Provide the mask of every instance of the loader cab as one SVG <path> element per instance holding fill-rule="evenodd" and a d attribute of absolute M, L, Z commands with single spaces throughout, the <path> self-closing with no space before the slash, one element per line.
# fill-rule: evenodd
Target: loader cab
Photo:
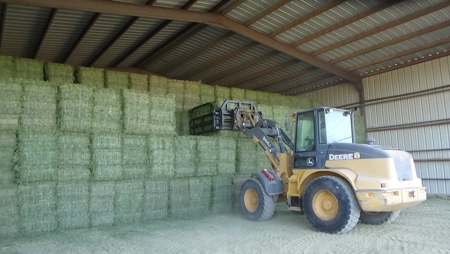
<path fill-rule="evenodd" d="M 354 143 L 355 141 L 353 118 L 353 114 L 351 111 L 339 109 L 322 107 L 300 112 L 296 113 L 296 132 L 294 158 L 294 169 L 306 169 L 310 168 L 315 169 L 320 168 L 324 168 L 328 148 L 328 144 L 335 143 Z"/>

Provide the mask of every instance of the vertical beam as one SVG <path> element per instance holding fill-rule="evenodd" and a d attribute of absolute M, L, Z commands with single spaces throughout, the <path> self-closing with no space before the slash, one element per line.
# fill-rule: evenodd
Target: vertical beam
<path fill-rule="evenodd" d="M 50 28 L 56 15 L 58 9 L 54 8 L 52 8 L 52 10 L 47 21 L 47 23 L 44 31 L 41 37 L 33 55 L 33 57 L 35 60 L 42 46 L 46 36 L 47 35 Z"/>
<path fill-rule="evenodd" d="M 67 62 L 76 49 L 84 38 L 88 32 L 96 22 L 99 18 L 101 14 L 99 13 L 95 13 L 92 17 L 89 22 L 85 27 L 73 45 L 66 56 L 64 58 L 63 63 L 67 63 Z"/>

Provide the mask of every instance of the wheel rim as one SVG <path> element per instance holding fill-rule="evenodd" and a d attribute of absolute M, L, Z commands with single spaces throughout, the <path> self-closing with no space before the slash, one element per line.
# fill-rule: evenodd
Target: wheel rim
<path fill-rule="evenodd" d="M 250 212 L 254 212 L 257 210 L 258 206 L 258 196 L 255 190 L 253 189 L 247 189 L 245 192 L 244 196 L 244 200 L 245 208 Z"/>
<path fill-rule="evenodd" d="M 313 209 L 316 216 L 325 221 L 329 221 L 335 218 L 338 212 L 339 207 L 337 198 L 336 198 L 334 194 L 327 190 L 321 190 L 315 194 L 313 198 Z"/>

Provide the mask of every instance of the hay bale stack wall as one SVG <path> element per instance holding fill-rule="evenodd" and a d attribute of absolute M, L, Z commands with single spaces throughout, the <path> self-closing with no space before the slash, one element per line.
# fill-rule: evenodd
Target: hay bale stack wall
<path fill-rule="evenodd" d="M 0 237 L 8 237 L 37 234 L 57 230 L 126 224 L 168 218 L 190 218 L 204 215 L 231 211 L 243 182 L 256 169 L 270 166 L 261 148 L 239 132 L 227 131 L 213 133 L 206 136 L 188 136 L 189 109 L 206 102 L 213 102 L 220 106 L 225 99 L 254 101 L 267 118 L 274 118 L 283 123 L 285 113 L 317 105 L 317 102 L 261 92 L 207 85 L 198 82 L 173 80 L 152 75 L 122 73 L 95 68 L 79 67 L 75 69 L 71 66 L 0 56 L 0 181 Z"/>

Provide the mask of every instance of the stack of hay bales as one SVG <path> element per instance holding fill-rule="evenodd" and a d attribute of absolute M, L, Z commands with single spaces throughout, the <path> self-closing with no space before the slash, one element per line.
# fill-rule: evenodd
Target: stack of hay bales
<path fill-rule="evenodd" d="M 190 213 L 189 209 L 190 205 L 189 184 L 189 178 L 175 178 L 169 181 L 169 216 L 173 218 L 185 218 L 189 217 Z"/>
<path fill-rule="evenodd" d="M 0 81 L 0 130 L 14 130 L 18 128 L 19 124 L 19 120 L 21 111 L 22 97 L 23 92 L 21 84 L 14 83 L 10 81 Z"/>
<path fill-rule="evenodd" d="M 39 233 L 54 231 L 58 226 L 56 214 L 56 196 L 55 194 L 56 190 L 55 183 L 51 182 L 45 183 L 19 184 L 20 216 L 20 230 L 23 235 L 31 235 Z"/>
<path fill-rule="evenodd" d="M 258 103 L 258 93 L 257 91 L 249 90 L 245 90 L 245 101 L 252 102 L 257 105 Z"/>
<path fill-rule="evenodd" d="M 172 135 L 172 136 L 176 134 L 175 109 L 175 99 L 174 95 L 170 94 L 165 95 L 161 94 L 151 94 L 149 98 L 151 106 L 149 113 L 150 122 L 149 125 L 150 134 L 157 135 Z"/>
<path fill-rule="evenodd" d="M 14 154 L 17 146 L 16 131 L 0 131 L 0 186 L 6 185 L 13 184 L 15 180 L 14 171 Z"/>
<path fill-rule="evenodd" d="M 129 74 L 125 72 L 120 72 L 107 70 L 104 72 L 105 76 L 105 87 L 111 89 L 128 89 L 130 80 Z"/>
<path fill-rule="evenodd" d="M 60 181 L 80 181 L 87 182 L 90 178 L 91 155 L 90 146 L 90 135 L 85 133 L 76 133 L 64 132 L 58 134 L 57 143 L 57 148 L 59 153 L 58 158 L 58 162 L 57 179 Z"/>
<path fill-rule="evenodd" d="M 212 137 L 202 136 L 198 136 L 197 139 L 197 176 L 213 176 L 217 174 L 219 148 L 221 152 L 222 147 L 220 147 L 216 138 Z"/>
<path fill-rule="evenodd" d="M 246 90 L 238 88 L 233 87 L 231 88 L 230 89 L 230 95 L 232 100 L 243 101 L 247 100 L 246 99 L 245 94 Z"/>
<path fill-rule="evenodd" d="M 215 109 L 217 109 L 222 106 L 222 105 L 226 100 L 230 100 L 231 98 L 231 92 L 230 88 L 227 87 L 217 86 L 218 85 L 214 86 L 215 93 L 215 97 L 214 104 Z"/>
<path fill-rule="evenodd" d="M 189 217 L 197 217 L 208 214 L 210 211 L 211 200 L 212 188 L 212 177 L 200 177 L 196 178 L 189 178 L 189 202 L 190 200 L 189 209 Z"/>
<path fill-rule="evenodd" d="M 247 138 L 237 140 L 236 157 L 236 169 L 237 173 L 241 174 L 246 173 L 250 173 L 254 172 L 258 170 L 258 162 L 256 157 L 259 157 L 258 154 L 264 154 L 262 149 L 256 146 L 259 146 L 252 139 L 248 138 Z"/>
<path fill-rule="evenodd" d="M 75 72 L 75 82 L 79 84 L 82 84 L 87 86 L 101 88 L 105 87 L 105 78 L 104 69 L 99 68 L 79 67 L 78 67 Z"/>
<path fill-rule="evenodd" d="M 145 178 L 147 170 L 149 166 L 147 147 L 147 143 L 146 136 L 138 135 L 122 135 L 123 147 L 122 146 L 123 168 L 123 179 L 141 179 Z"/>
<path fill-rule="evenodd" d="M 93 110 L 93 88 L 81 85 L 63 85 L 59 87 L 58 119 L 59 121 L 59 127 L 61 131 L 84 132 L 88 132 L 92 130 Z"/>
<path fill-rule="evenodd" d="M 183 108 L 183 111 L 187 111 L 197 106 L 201 105 L 200 92 L 201 94 L 201 85 L 199 82 L 189 81 L 185 81 L 184 84 Z"/>
<path fill-rule="evenodd" d="M 144 185 L 143 181 L 135 180 L 116 182 L 115 187 L 115 202 L 114 206 L 115 218 L 115 224 L 123 224 L 139 222 L 141 219 L 143 209 L 143 205 Z"/>
<path fill-rule="evenodd" d="M 49 130 L 56 129 L 56 99 L 57 90 L 56 86 L 47 82 L 37 81 L 33 82 L 25 82 L 23 86 L 23 99 L 20 123 L 21 127 L 27 129 L 32 129 Z"/>
<path fill-rule="evenodd" d="M 174 176 L 174 168 L 175 150 L 174 141 L 172 137 L 156 136 L 150 135 L 147 139 L 148 147 L 150 171 L 148 173 L 149 178 L 156 179 L 166 178 L 170 178 Z"/>
<path fill-rule="evenodd" d="M 211 212 L 215 214 L 222 213 L 230 212 L 232 210 L 233 190 L 233 182 L 232 175 L 220 175 L 212 178 L 212 187 Z"/>
<path fill-rule="evenodd" d="M 89 215 L 89 187 L 87 182 L 59 182 L 57 186 L 56 197 L 57 197 L 56 210 L 57 217 L 58 223 L 58 228 L 61 229 L 88 228 L 90 224 Z"/>
<path fill-rule="evenodd" d="M 214 86 L 212 86 L 204 84 L 200 84 L 200 100 L 201 104 L 202 104 L 215 101 L 215 91 Z"/>
<path fill-rule="evenodd" d="M 5 239 L 19 235 L 19 227 L 20 223 L 19 208 L 18 210 L 19 205 L 18 200 L 19 202 L 18 188 L 16 185 L 3 183 L 0 182 L 0 238 Z"/>
<path fill-rule="evenodd" d="M 219 175 L 231 175 L 235 173 L 236 171 L 236 140 L 237 139 L 220 137 L 221 138 L 217 138 L 217 146 L 218 144 L 217 151 L 218 154 L 217 159 L 217 171 Z"/>
<path fill-rule="evenodd" d="M 150 107 L 151 107 L 149 94 L 144 92 L 128 90 L 122 90 L 123 106 L 123 116 L 124 132 L 129 134 L 133 134 L 142 135 L 150 134 L 151 130 L 150 121 Z"/>
<path fill-rule="evenodd" d="M 174 141 L 176 145 L 175 161 L 174 166 L 175 171 L 174 176 L 177 177 L 191 177 L 195 176 L 197 170 L 196 152 L 197 140 L 195 136 L 182 136 L 180 137 L 175 137 Z"/>
<path fill-rule="evenodd" d="M 110 226 L 114 224 L 114 216 L 115 218 L 114 210 L 115 190 L 114 186 L 114 182 L 110 181 L 105 182 L 92 182 L 90 186 L 89 209 L 90 219 L 90 223 L 91 227 L 106 226 Z"/>
<path fill-rule="evenodd" d="M 232 186 L 233 198 L 232 196 L 233 202 L 233 206 L 235 210 L 240 212 L 240 208 L 239 197 L 242 185 L 248 178 L 249 180 L 250 175 L 248 173 L 246 174 L 240 174 L 233 176 L 233 182 Z"/>
<path fill-rule="evenodd" d="M 183 110 L 183 99 L 185 91 L 184 90 L 184 81 L 181 80 L 169 79 L 167 83 L 168 90 L 168 94 L 170 94 L 174 95 L 175 103 L 175 112 L 178 112 Z"/>
<path fill-rule="evenodd" d="M 6 56 L 0 55 L 0 67 L 1 73 L 0 78 L 0 82 L 7 81 L 9 81 L 15 78 L 16 78 L 16 71 L 15 58 L 8 56 Z"/>
<path fill-rule="evenodd" d="M 112 89 L 96 88 L 93 95 L 93 109 L 92 132 L 104 132 L 117 133 L 121 132 L 122 128 L 122 120 L 121 97 L 120 92 Z"/>
<path fill-rule="evenodd" d="M 162 219 L 166 218 L 168 216 L 169 202 L 169 184 L 168 180 L 150 180 L 144 182 L 145 188 L 143 206 L 143 214 L 142 218 L 144 221 Z"/>
<path fill-rule="evenodd" d="M 103 181 L 122 180 L 122 139 L 120 134 L 92 134 L 92 179 L 95 181 Z"/>
<path fill-rule="evenodd" d="M 56 180 L 55 174 L 56 172 L 58 155 L 57 146 L 57 136 L 55 132 L 48 131 L 46 132 L 42 132 L 23 130 L 18 131 L 18 146 L 16 154 L 16 163 L 14 168 L 16 176 L 16 181 L 19 183 L 42 182 Z"/>
<path fill-rule="evenodd" d="M 45 80 L 62 84 L 65 84 L 74 83 L 75 79 L 74 74 L 74 70 L 73 66 L 64 64 L 55 63 L 51 63 L 47 62 L 49 63 L 45 63 Z"/>
<path fill-rule="evenodd" d="M 140 74 L 130 73 L 129 76 L 129 81 L 130 89 L 146 91 L 148 91 L 148 80 L 149 80 L 148 76 L 144 74 Z"/>
<path fill-rule="evenodd" d="M 15 67 L 17 78 L 28 80 L 43 81 L 44 79 L 44 66 L 42 61 L 32 59 L 22 58 L 17 58 L 13 61 L 15 62 L 16 69 Z"/>
<path fill-rule="evenodd" d="M 167 94 L 168 88 L 167 84 L 168 82 L 167 78 L 162 77 L 154 75 L 150 75 L 149 78 L 149 87 L 148 89 L 151 94 Z"/>

